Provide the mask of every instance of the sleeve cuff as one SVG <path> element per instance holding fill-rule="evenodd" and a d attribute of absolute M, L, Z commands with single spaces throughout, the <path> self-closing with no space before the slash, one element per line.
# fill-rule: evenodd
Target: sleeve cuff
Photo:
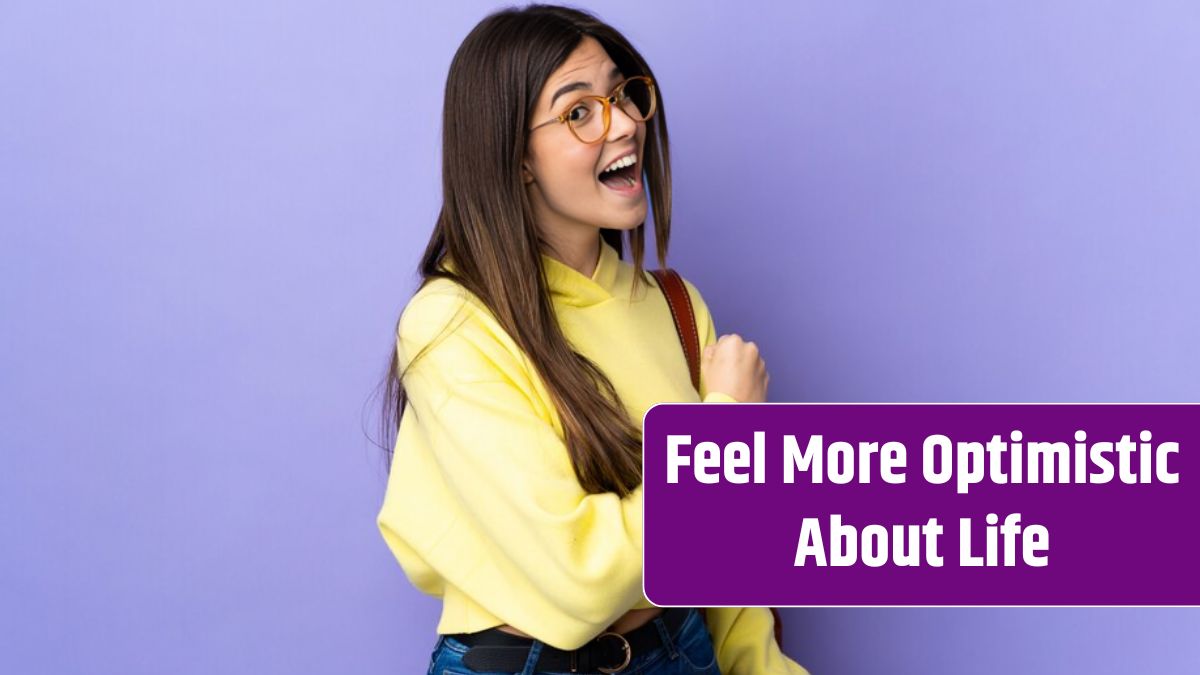
<path fill-rule="evenodd" d="M 708 403 L 738 403 L 739 401 L 731 396 L 722 392 L 711 391 L 704 397 L 703 402 Z"/>

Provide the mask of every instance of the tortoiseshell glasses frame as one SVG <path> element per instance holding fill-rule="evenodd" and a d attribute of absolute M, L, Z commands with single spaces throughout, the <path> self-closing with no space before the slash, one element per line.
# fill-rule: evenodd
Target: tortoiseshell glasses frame
<path fill-rule="evenodd" d="M 539 128 L 556 123 L 565 123 L 577 139 L 586 144 L 598 143 L 607 137 L 611 124 L 612 105 L 620 105 L 623 112 L 637 123 L 649 120 L 657 110 L 657 94 L 653 79 L 648 76 L 635 76 L 626 79 L 617 85 L 609 96 L 585 96 L 578 99 L 561 114 L 556 117 L 531 128 L 530 133 Z M 625 88 L 631 83 L 645 84 L 647 99 L 646 103 L 647 111 L 643 113 L 637 102 L 626 96 Z M 602 129 L 596 129 L 594 115 L 597 105 L 602 106 Z M 599 134 L 593 137 L 598 130 Z"/>

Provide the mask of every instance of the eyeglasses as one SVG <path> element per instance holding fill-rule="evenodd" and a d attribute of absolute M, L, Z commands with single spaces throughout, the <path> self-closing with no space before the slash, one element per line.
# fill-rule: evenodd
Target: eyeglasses
<path fill-rule="evenodd" d="M 605 138 L 610 128 L 612 105 L 617 104 L 623 112 L 636 122 L 643 122 L 651 118 L 656 110 L 656 90 L 652 79 L 648 76 L 634 76 L 618 84 L 609 96 L 586 96 L 579 99 L 561 115 L 531 128 L 530 132 L 552 123 L 566 123 L 574 135 L 584 144 L 593 144 Z"/>

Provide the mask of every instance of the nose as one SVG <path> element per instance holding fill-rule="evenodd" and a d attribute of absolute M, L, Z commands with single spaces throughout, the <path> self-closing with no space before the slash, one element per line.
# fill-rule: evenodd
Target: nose
<path fill-rule="evenodd" d="M 610 125 L 608 137 L 609 141 L 619 140 L 636 134 L 638 122 L 632 119 L 626 111 L 618 104 L 611 104 Z"/>

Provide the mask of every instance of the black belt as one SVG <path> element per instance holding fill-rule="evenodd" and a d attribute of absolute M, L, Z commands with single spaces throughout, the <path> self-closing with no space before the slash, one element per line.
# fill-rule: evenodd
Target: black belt
<path fill-rule="evenodd" d="M 579 673 L 616 673 L 624 669 L 632 658 L 662 645 L 661 636 L 653 619 L 625 634 L 605 632 L 575 650 L 563 650 L 544 644 L 534 670 Z M 533 640 L 493 628 L 473 633 L 448 635 L 469 647 L 463 658 L 464 664 L 476 672 L 497 671 L 518 673 L 524 669 Z M 691 608 L 667 608 L 657 617 L 662 619 L 670 636 L 676 635 L 690 612 Z"/>

